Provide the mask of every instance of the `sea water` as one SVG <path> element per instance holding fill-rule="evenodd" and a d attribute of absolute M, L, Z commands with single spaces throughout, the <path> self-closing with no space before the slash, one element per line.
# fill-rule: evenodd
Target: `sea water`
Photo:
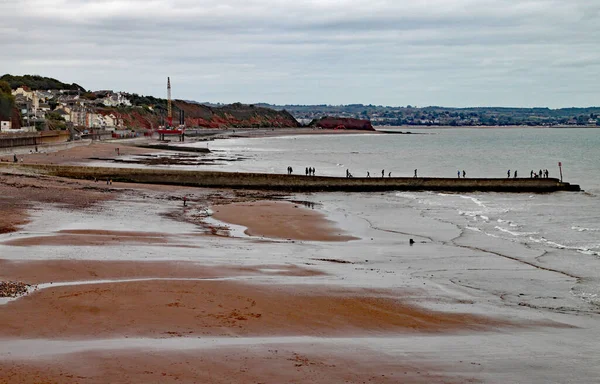
<path fill-rule="evenodd" d="M 347 169 L 354 177 L 381 177 L 386 177 L 412 177 L 416 168 L 420 177 L 455 177 L 464 170 L 467 177 L 506 178 L 509 170 L 512 178 L 516 170 L 518 177 L 530 177 L 530 173 L 548 169 L 550 177 L 560 178 L 559 162 L 561 162 L 564 181 L 580 185 L 585 192 L 563 192 L 548 194 L 514 193 L 472 193 L 466 194 L 427 192 L 390 192 L 386 198 L 408 201 L 431 216 L 442 216 L 468 230 L 523 243 L 539 243 L 559 249 L 570 249 L 587 254 L 600 256 L 600 130 L 580 128 L 561 129 L 519 128 L 479 128 L 475 129 L 458 128 L 454 129 L 410 129 L 411 134 L 344 134 L 289 136 L 265 138 L 244 138 L 214 141 L 210 145 L 211 150 L 230 156 L 242 156 L 248 160 L 205 167 L 218 170 L 285 173 L 288 165 L 292 167 L 295 174 L 304 175 L 306 167 L 315 167 L 317 175 L 344 177 Z"/>

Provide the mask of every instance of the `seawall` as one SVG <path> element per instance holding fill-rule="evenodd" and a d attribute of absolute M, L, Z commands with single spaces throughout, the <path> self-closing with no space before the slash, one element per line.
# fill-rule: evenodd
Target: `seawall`
<path fill-rule="evenodd" d="M 274 174 L 172 170 L 93 167 L 81 166 L 47 165 L 0 163 L 4 167 L 15 167 L 27 171 L 62 177 L 81 179 L 95 179 L 103 180 L 110 179 L 116 182 L 124 182 L 218 188 L 277 190 L 295 192 L 335 191 L 358 192 L 389 191 L 417 191 L 422 190 L 433 191 L 466 192 L 478 191 L 487 192 L 530 192 L 543 193 L 561 191 L 580 191 L 580 186 L 562 182 L 553 178 L 543 179 L 519 178 L 515 179 L 449 178 L 347 178 Z"/>

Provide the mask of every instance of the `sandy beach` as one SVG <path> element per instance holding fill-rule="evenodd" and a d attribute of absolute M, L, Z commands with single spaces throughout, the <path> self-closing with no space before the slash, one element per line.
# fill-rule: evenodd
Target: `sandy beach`
<path fill-rule="evenodd" d="M 28 295 L 0 299 L 0 383 L 143 383 L 147 382 L 266 383 L 292 382 L 343 383 L 450 383 L 511 381 L 515 377 L 498 371 L 518 372 L 532 362 L 518 358 L 545 350 L 547 345 L 531 343 L 530 336 L 540 332 L 562 335 L 590 326 L 589 318 L 540 309 L 541 291 L 534 282 L 526 289 L 519 286 L 523 281 L 552 280 L 559 286 L 572 278 L 503 257 L 491 260 L 475 249 L 449 247 L 457 234 L 447 224 L 431 224 L 410 210 L 402 211 L 402 225 L 390 226 L 392 212 L 373 196 L 361 196 L 364 210 L 378 213 L 356 215 L 352 200 L 337 194 L 286 195 L 281 193 L 200 189 L 170 186 L 98 182 L 5 172 L 0 175 L 0 281 L 17 281 L 31 285 Z M 144 154 L 151 150 L 101 143 L 50 154 L 25 155 L 25 161 L 70 164 L 113 155 L 117 146 L 121 153 Z M 512 284 L 521 296 L 491 279 L 475 270 L 484 265 L 498 275 L 525 276 Z M 552 300 L 566 308 L 572 304 L 569 298 L 558 297 Z M 481 344 L 489 346 L 483 355 L 472 346 Z M 580 349 L 593 348 L 580 338 Z M 408 238 L 416 238 L 417 246 L 408 246 Z M 568 356 L 569 348 L 554 353 Z"/>

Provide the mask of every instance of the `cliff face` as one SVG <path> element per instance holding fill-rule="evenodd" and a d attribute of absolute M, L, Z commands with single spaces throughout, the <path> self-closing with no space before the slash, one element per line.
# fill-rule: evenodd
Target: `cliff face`
<path fill-rule="evenodd" d="M 179 125 L 179 110 L 184 111 L 185 125 L 190 128 L 198 127 L 211 128 L 267 128 L 271 127 L 284 128 L 291 128 L 300 126 L 293 116 L 287 112 L 252 106 L 238 103 L 221 107 L 213 107 L 176 100 L 173 104 L 173 125 Z M 112 114 L 121 119 L 126 127 L 136 129 L 152 129 L 164 124 L 164 111 L 153 112 L 146 108 L 101 108 L 96 111 L 104 115 Z"/>
<path fill-rule="evenodd" d="M 350 118 L 324 117 L 318 120 L 314 120 L 308 125 L 321 128 L 330 129 L 341 129 L 356 130 L 375 131 L 369 120 L 365 120 Z"/>
<path fill-rule="evenodd" d="M 183 109 L 185 118 L 186 126 L 193 127 L 226 128 L 224 127 L 253 127 L 257 128 L 268 127 L 299 127 L 300 125 L 291 114 L 285 111 L 276 111 L 276 110 L 237 103 L 220 107 L 211 107 L 177 100 L 174 103 L 174 111 Z"/>

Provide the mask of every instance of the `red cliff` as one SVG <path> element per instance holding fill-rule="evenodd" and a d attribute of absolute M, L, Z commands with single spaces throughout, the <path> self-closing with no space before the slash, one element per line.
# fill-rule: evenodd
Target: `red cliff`
<path fill-rule="evenodd" d="M 317 120 L 313 120 L 310 124 L 310 126 L 313 126 L 326 129 L 339 129 L 356 130 L 375 131 L 370 121 L 366 120 L 350 118 L 326 117 Z"/>

